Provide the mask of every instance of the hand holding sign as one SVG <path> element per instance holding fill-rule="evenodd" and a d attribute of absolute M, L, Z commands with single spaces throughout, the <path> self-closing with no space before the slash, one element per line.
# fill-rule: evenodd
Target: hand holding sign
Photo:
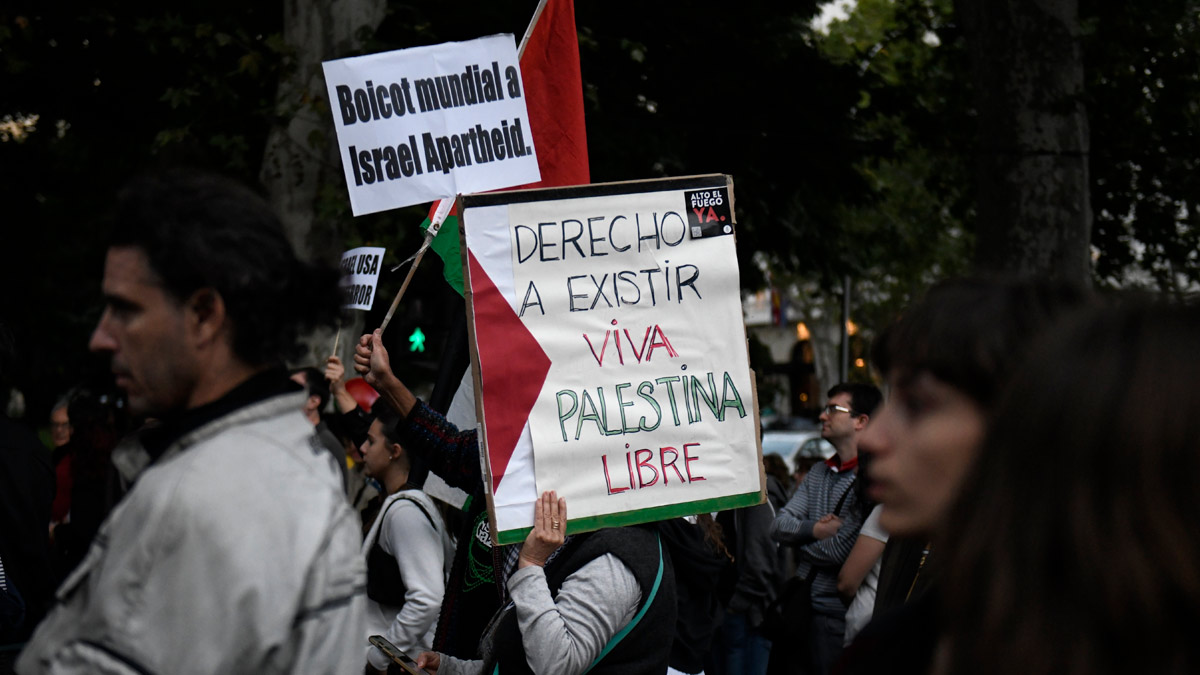
<path fill-rule="evenodd" d="M 535 503 L 534 526 L 526 538 L 519 555 L 519 569 L 534 565 L 542 567 L 553 552 L 564 543 L 567 517 L 565 498 L 558 498 L 554 491 L 545 491 Z"/>
<path fill-rule="evenodd" d="M 381 331 L 377 329 L 372 334 L 364 334 L 360 339 L 355 351 L 355 369 L 367 383 L 376 386 L 381 384 L 393 375 L 390 365 L 390 360 L 387 350 L 382 344 Z"/>
<path fill-rule="evenodd" d="M 334 386 L 342 383 L 345 372 L 344 366 L 339 358 L 335 356 L 331 356 L 326 360 L 325 379 L 329 380 Z"/>
<path fill-rule="evenodd" d="M 340 358 L 336 356 L 329 356 L 326 362 L 325 378 L 330 381 L 330 390 L 338 410 L 343 413 L 347 413 L 358 407 L 358 403 L 352 394 L 348 391 L 344 380 L 345 368 Z"/>
<path fill-rule="evenodd" d="M 364 380 L 375 388 L 391 407 L 403 415 L 407 415 L 416 404 L 416 398 L 392 372 L 389 355 L 382 342 L 381 331 L 377 329 L 371 334 L 362 336 L 356 346 L 354 358 L 356 371 L 362 375 Z"/>

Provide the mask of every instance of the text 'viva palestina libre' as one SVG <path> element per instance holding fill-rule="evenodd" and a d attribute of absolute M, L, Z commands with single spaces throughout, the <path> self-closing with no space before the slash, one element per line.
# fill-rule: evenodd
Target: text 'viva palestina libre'
<path fill-rule="evenodd" d="M 722 422 L 735 411 L 739 419 L 748 414 L 743 398 L 730 374 L 708 372 L 697 375 L 685 373 L 639 382 L 623 382 L 589 388 L 560 390 L 555 394 L 562 441 L 580 440 L 585 432 L 605 437 L 655 431 L 665 424 L 678 427 L 699 423 L 707 419 Z"/>

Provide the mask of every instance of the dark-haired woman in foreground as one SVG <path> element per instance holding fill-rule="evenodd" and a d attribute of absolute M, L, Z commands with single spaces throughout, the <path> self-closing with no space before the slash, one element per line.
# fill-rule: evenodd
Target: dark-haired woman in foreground
<path fill-rule="evenodd" d="M 930 672 L 942 626 L 938 592 L 945 561 L 941 548 L 946 542 L 945 523 L 966 475 L 978 456 L 988 421 L 1011 378 L 1033 344 L 1060 316 L 1087 301 L 1086 294 L 1071 288 L 1035 281 L 997 281 L 970 279 L 940 283 L 901 317 L 873 346 L 873 362 L 886 375 L 890 389 L 887 401 L 875 415 L 859 443 L 860 454 L 871 457 L 868 495 L 880 503 L 879 524 L 890 535 L 882 559 L 872 620 L 844 652 L 840 672 L 851 674 Z"/>
<path fill-rule="evenodd" d="M 935 671 L 952 673 L 1200 673 L 1200 643 L 1183 633 L 1200 623 L 1200 394 L 1200 313 L 1196 309 L 1133 306 L 1090 310 L 1065 325 L 1026 363 L 996 413 L 990 432 L 948 526 L 944 631 L 939 642 Z"/>

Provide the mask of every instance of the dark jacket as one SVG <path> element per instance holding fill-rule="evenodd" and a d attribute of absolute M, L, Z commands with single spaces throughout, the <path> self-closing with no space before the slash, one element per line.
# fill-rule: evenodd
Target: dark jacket
<path fill-rule="evenodd" d="M 774 514 L 770 502 L 720 513 L 717 518 L 736 564 L 721 577 L 722 600 L 730 613 L 745 615 L 751 627 L 757 627 L 762 623 L 764 610 L 775 599 L 780 581 L 780 566 L 777 545 L 770 535 Z"/>
<path fill-rule="evenodd" d="M 478 438 L 475 430 L 461 431 L 423 402 L 418 401 L 400 428 L 406 449 L 419 462 L 444 479 L 448 485 L 464 490 L 469 495 L 464 507 L 464 525 L 456 534 L 457 544 L 436 628 L 433 650 L 462 659 L 477 659 L 480 638 L 490 618 L 500 606 L 500 592 L 495 580 L 496 557 L 491 541 L 479 454 Z"/>
<path fill-rule="evenodd" d="M 877 610 L 874 618 L 856 637 L 843 653 L 833 673 L 843 675 L 872 675 L 878 673 L 890 673 L 898 675 L 918 675 L 930 672 L 941 626 L 938 611 L 938 593 L 932 589 L 908 603 L 881 614 Z"/>
<path fill-rule="evenodd" d="M 0 644 L 23 641 L 45 613 L 52 592 L 48 537 L 48 526 L 55 482 L 49 454 L 28 429 L 0 416 L 0 554 L 8 584 L 17 589 L 24 601 L 24 620 L 17 625 L 0 627 Z"/>
<path fill-rule="evenodd" d="M 558 555 L 545 566 L 546 581 L 552 596 L 556 596 L 566 578 L 596 558 L 611 553 L 630 569 L 639 584 L 642 600 L 631 624 L 636 623 L 627 634 L 618 633 L 598 662 L 588 671 L 589 675 L 644 673 L 663 673 L 667 669 L 671 643 L 664 635 L 663 627 L 674 625 L 676 617 L 675 581 L 671 558 L 656 532 L 650 527 L 633 526 L 600 530 L 574 537 Z M 502 675 L 530 674 L 515 612 L 507 612 L 496 630 L 494 646 Z M 493 672 L 489 665 L 484 672 Z"/>
<path fill-rule="evenodd" d="M 678 612 L 675 627 L 675 634 L 671 652 L 670 667 L 684 673 L 698 673 L 704 669 L 704 658 L 710 651 L 712 639 L 719 617 L 722 600 L 714 583 L 732 563 L 730 559 L 714 550 L 705 540 L 701 528 L 681 518 L 677 518 L 657 524 L 672 559 L 675 575 Z"/>

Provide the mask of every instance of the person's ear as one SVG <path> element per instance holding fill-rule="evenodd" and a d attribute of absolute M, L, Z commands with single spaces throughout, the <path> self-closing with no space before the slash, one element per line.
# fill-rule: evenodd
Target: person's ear
<path fill-rule="evenodd" d="M 869 416 L 864 414 L 857 417 L 855 423 L 855 427 L 856 431 L 861 431 L 865 429 L 868 425 L 870 420 Z"/>
<path fill-rule="evenodd" d="M 224 331 L 226 315 L 226 309 L 221 295 L 212 288 L 203 288 L 194 292 L 185 303 L 189 323 L 188 328 L 197 344 L 204 345 L 212 343 Z"/>
<path fill-rule="evenodd" d="M 402 446 L 398 443 L 389 443 L 389 456 L 390 460 L 395 460 L 400 459 L 403 455 L 403 450 Z"/>

